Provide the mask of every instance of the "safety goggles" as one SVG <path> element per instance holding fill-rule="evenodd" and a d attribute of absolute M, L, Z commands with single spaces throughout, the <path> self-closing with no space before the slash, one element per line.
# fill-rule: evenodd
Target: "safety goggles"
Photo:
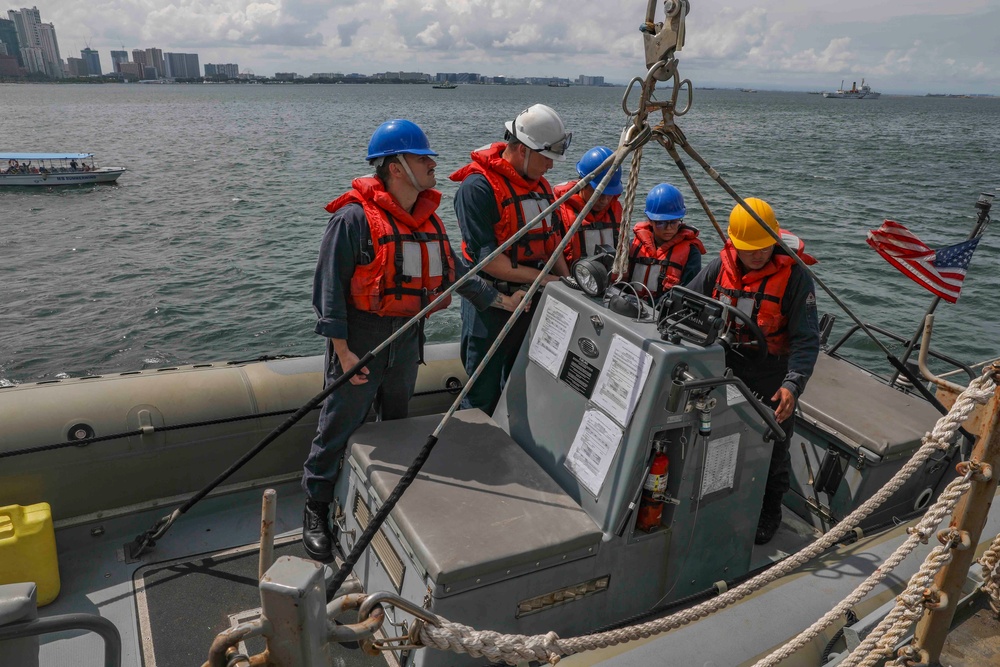
<path fill-rule="evenodd" d="M 505 139 L 513 138 L 516 139 L 532 150 L 539 152 L 548 151 L 563 157 L 571 145 L 572 137 L 572 132 L 568 132 L 560 139 L 555 142 L 536 147 L 526 142 L 517 135 L 516 129 L 505 132 Z"/>
<path fill-rule="evenodd" d="M 652 221 L 655 226 L 660 227 L 668 227 L 676 225 L 680 226 L 679 225 L 683 223 L 683 218 L 678 219 L 670 220 L 660 220 Z"/>
<path fill-rule="evenodd" d="M 572 137 L 572 132 L 565 134 L 561 139 L 553 143 L 547 144 L 535 150 L 540 151 L 548 151 L 560 155 L 564 155 L 571 145 Z"/>

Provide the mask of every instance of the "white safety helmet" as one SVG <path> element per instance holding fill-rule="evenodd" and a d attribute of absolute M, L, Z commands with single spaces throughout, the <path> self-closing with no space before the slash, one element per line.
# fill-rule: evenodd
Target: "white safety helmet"
<path fill-rule="evenodd" d="M 573 133 L 567 133 L 562 120 L 553 109 L 543 104 L 535 104 L 520 112 L 514 120 L 504 123 L 509 137 L 513 137 L 528 147 L 553 160 L 564 161 L 566 152 L 570 145 Z"/>

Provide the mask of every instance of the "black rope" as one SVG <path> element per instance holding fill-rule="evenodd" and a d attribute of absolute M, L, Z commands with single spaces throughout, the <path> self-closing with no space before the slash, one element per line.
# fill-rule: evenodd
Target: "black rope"
<path fill-rule="evenodd" d="M 149 529 L 136 537 L 129 546 L 133 557 L 138 557 L 145 549 L 155 545 L 155 540 L 163 535 L 175 519 L 186 512 L 226 479 L 237 471 L 250 460 L 308 413 L 318 406 L 338 388 L 347 382 L 361 369 L 374 358 L 373 351 L 368 351 L 353 367 L 342 374 L 281 424 L 274 429 L 254 447 L 172 513 L 160 519 Z"/>
<path fill-rule="evenodd" d="M 331 601 L 336 593 L 344 583 L 363 553 L 402 495 L 414 480 L 428 458 L 438 439 L 436 435 L 430 434 L 424 446 L 374 516 L 360 536 L 349 554 L 327 588 L 327 602 Z"/>

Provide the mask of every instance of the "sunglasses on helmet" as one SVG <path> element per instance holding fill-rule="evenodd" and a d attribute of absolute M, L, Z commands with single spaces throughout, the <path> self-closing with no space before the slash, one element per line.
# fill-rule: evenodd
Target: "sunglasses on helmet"
<path fill-rule="evenodd" d="M 554 142 L 537 147 L 525 141 L 517 136 L 516 128 L 511 131 L 505 132 L 505 140 L 513 137 L 532 150 L 537 152 L 548 151 L 562 156 L 569 149 L 572 139 L 572 132 L 568 132 L 560 139 Z"/>

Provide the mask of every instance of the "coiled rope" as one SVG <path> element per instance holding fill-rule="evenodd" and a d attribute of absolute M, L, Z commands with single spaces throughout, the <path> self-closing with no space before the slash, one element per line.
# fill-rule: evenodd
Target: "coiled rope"
<path fill-rule="evenodd" d="M 533 660 L 554 664 L 563 656 L 611 646 L 663 633 L 708 616 L 734 603 L 798 568 L 840 540 L 898 490 L 912 474 L 918 470 L 933 453 L 948 449 L 959 427 L 978 405 L 988 401 L 996 386 L 991 376 L 985 375 L 976 380 L 961 394 L 948 414 L 940 418 L 932 431 L 924 436 L 921 446 L 914 455 L 879 492 L 867 500 L 833 529 L 807 548 L 782 561 L 763 573 L 719 596 L 696 606 L 661 619 L 597 634 L 561 639 L 554 633 L 532 636 L 503 634 L 491 631 L 480 631 L 465 625 L 445 620 L 438 626 L 428 624 L 421 627 L 419 638 L 424 646 L 482 657 L 509 664 Z M 910 538 L 924 540 L 933 532 L 926 526 L 936 526 L 949 509 L 931 511 L 914 529 Z M 956 479 L 942 495 L 941 505 L 952 505 L 969 486 Z M 916 589 L 927 577 L 918 572 L 909 588 L 921 591 L 919 602 L 923 604 L 922 588 Z M 935 571 L 943 556 L 936 556 L 920 570 Z M 878 570 L 883 578 L 891 569 L 888 562 Z M 841 609 L 824 617 L 831 617 L 827 624 L 845 611 Z"/>

